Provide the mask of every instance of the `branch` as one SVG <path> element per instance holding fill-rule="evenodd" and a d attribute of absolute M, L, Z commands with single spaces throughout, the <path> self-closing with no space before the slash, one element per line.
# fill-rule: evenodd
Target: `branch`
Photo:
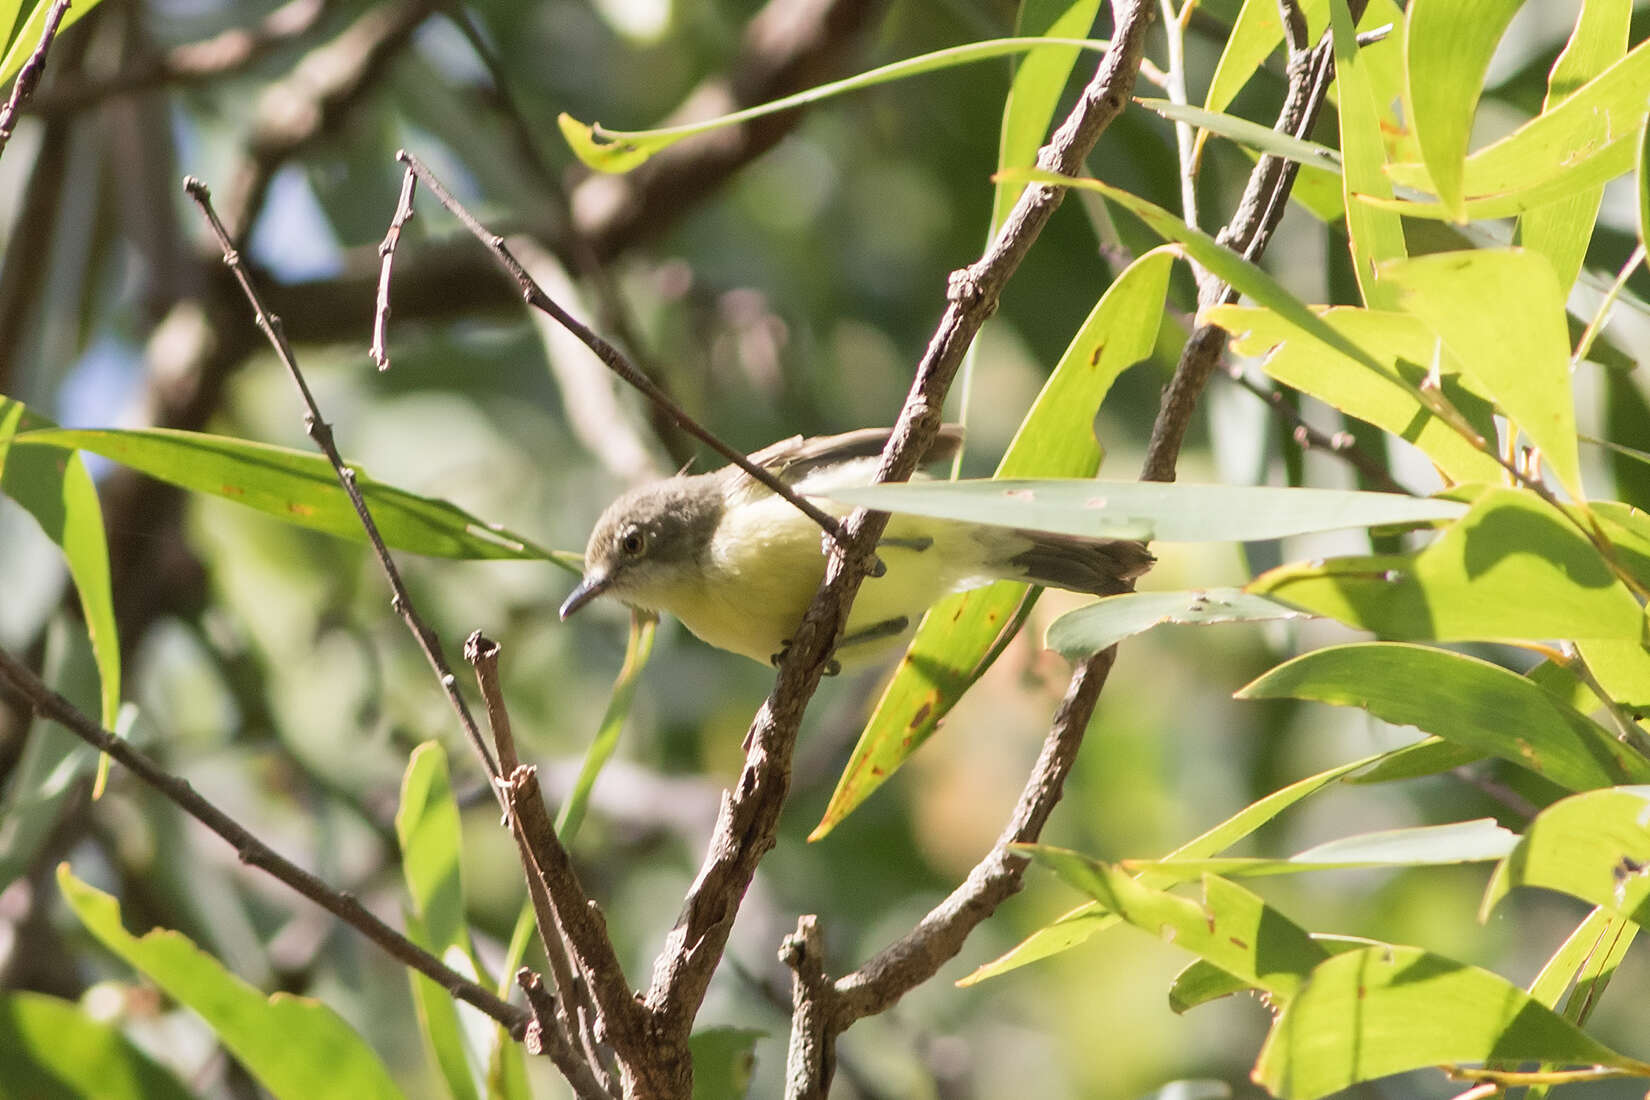
<path fill-rule="evenodd" d="M 528 1013 L 460 975 L 377 918 L 352 895 L 335 891 L 321 880 L 282 857 L 204 797 L 187 782 L 171 774 L 130 743 L 109 732 L 50 688 L 9 653 L 0 649 L 0 675 L 22 694 L 38 714 L 53 720 L 89 744 L 117 761 L 234 847 L 242 863 L 259 868 L 363 933 L 393 958 L 432 979 L 456 997 L 472 1005 L 519 1036 L 528 1022 Z"/>
<path fill-rule="evenodd" d="M 6 103 L 0 107 L 0 154 L 2 154 L 12 134 L 18 114 L 31 97 L 44 73 L 47 53 L 63 19 L 70 6 L 70 0 L 55 0 L 48 13 L 42 34 L 33 52 L 18 72 L 12 91 Z"/>
<path fill-rule="evenodd" d="M 263 332 L 294 383 L 304 407 L 303 421 L 307 434 L 327 458 L 356 513 L 392 592 L 392 606 L 409 630 L 431 666 L 467 738 L 490 778 L 499 778 L 499 770 L 481 735 L 441 650 L 439 639 L 418 615 L 357 486 L 355 471 L 346 465 L 336 447 L 331 427 L 323 418 L 285 336 L 280 318 L 267 310 L 225 226 L 212 205 L 210 190 L 198 178 L 186 177 L 184 189 L 201 210 L 222 251 L 224 263 L 230 268 L 254 311 L 257 327 Z"/>
<path fill-rule="evenodd" d="M 857 553 L 832 553 L 823 583 L 780 666 L 777 682 L 747 733 L 748 757 L 736 788 L 725 795 L 710 849 L 656 966 L 645 1003 L 673 1030 L 685 1034 L 724 950 L 733 919 L 760 860 L 773 845 L 778 818 L 789 788 L 791 759 L 800 720 L 863 575 L 863 556 L 876 544 L 888 517 L 858 510 L 847 524 Z M 979 261 L 950 277 L 947 309 L 923 357 L 881 463 L 878 481 L 907 478 L 940 426 L 943 399 L 971 341 L 997 304 L 998 296 L 1063 198 L 1062 189 L 1030 184 Z M 1072 110 L 1038 158 L 1038 167 L 1057 172 L 1076 171 L 1103 131 L 1124 109 L 1142 53 L 1152 7 L 1143 0 L 1117 0 L 1114 43 Z"/>

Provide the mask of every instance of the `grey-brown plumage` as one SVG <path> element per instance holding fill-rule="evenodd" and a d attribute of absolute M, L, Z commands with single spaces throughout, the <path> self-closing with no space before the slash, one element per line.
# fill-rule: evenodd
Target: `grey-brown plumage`
<path fill-rule="evenodd" d="M 610 594 L 636 607 L 671 613 L 708 643 L 766 662 L 785 649 L 824 573 L 822 534 L 809 518 L 731 465 L 704 475 L 678 475 L 625 493 L 604 512 L 588 541 L 585 578 L 560 609 L 564 619 L 601 594 Z M 894 514 L 877 549 L 888 574 L 864 581 L 837 649 L 846 660 L 874 653 L 906 632 L 931 604 L 948 593 L 1007 578 L 1106 596 L 1125 591 L 1155 560 L 1141 543 L 1130 540 L 1079 537 Z M 868 429 L 830 437 L 786 439 L 750 457 L 831 512 L 844 515 L 848 509 L 822 498 L 836 489 L 870 484 L 890 430 Z M 954 456 L 963 439 L 961 427 L 944 426 L 924 459 L 936 463 Z"/>

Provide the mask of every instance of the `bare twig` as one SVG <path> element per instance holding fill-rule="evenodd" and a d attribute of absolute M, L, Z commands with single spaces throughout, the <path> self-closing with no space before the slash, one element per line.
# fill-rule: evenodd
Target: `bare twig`
<path fill-rule="evenodd" d="M 48 12 L 41 36 L 33 52 L 18 72 L 12 91 L 5 104 L 0 107 L 0 154 L 4 151 L 12 134 L 19 112 L 32 96 L 44 72 L 47 53 L 70 6 L 70 0 L 55 0 Z"/>
<path fill-rule="evenodd" d="M 390 302 L 390 289 L 395 253 L 403 228 L 414 215 L 413 199 L 416 186 L 416 177 L 410 171 L 405 175 L 397 206 L 385 236 L 378 249 L 381 262 L 375 305 L 371 345 L 368 353 L 381 372 L 390 368 L 390 360 L 387 348 L 387 329 L 391 311 Z"/>
<path fill-rule="evenodd" d="M 222 250 L 225 264 L 231 269 L 253 309 L 257 325 L 266 336 L 289 373 L 304 405 L 304 424 L 307 433 L 330 462 L 361 523 L 392 591 L 392 606 L 413 635 L 435 673 L 469 741 L 490 778 L 498 779 L 500 772 L 479 731 L 441 649 L 439 638 L 419 617 L 356 484 L 356 472 L 344 463 L 333 439 L 331 427 L 324 420 L 285 337 L 280 319 L 267 310 L 228 232 L 213 207 L 208 186 L 192 176 L 185 179 L 185 190 L 200 208 Z"/>
<path fill-rule="evenodd" d="M 490 232 L 458 201 L 418 158 L 402 149 L 396 156 L 487 249 L 516 283 L 526 304 L 547 314 L 574 334 L 612 371 L 669 414 L 674 422 L 730 461 L 748 475 L 807 515 L 842 547 L 850 544 L 840 522 L 801 496 L 774 476 L 700 425 L 631 362 L 623 352 L 566 311 L 540 287 L 511 252 L 502 237 Z"/>
<path fill-rule="evenodd" d="M 352 895 L 338 891 L 279 855 L 228 815 L 199 794 L 189 783 L 171 774 L 129 742 L 109 732 L 46 685 L 32 671 L 5 651 L 0 649 L 0 675 L 23 695 L 36 712 L 54 721 L 115 760 L 234 847 L 242 863 L 261 869 L 355 928 L 397 960 L 429 977 L 456 997 L 472 1005 L 519 1036 L 529 1017 L 523 1010 L 500 999 L 495 993 L 461 976 L 373 915 Z"/>
<path fill-rule="evenodd" d="M 547 883 L 518 816 L 508 812 L 507 821 L 516 842 L 542 948 L 546 954 L 557 992 L 555 1018 L 541 1021 L 542 1026 L 560 1028 L 564 1042 L 577 1035 L 589 1069 L 607 1086 L 606 1074 L 592 1034 L 581 1024 L 594 1013 L 588 1001 L 586 986 L 573 971 L 561 927 L 556 918 Z M 513 775 L 520 764 L 498 673 L 499 645 L 476 630 L 465 642 L 464 655 L 474 668 L 501 767 L 505 775 Z"/>
<path fill-rule="evenodd" d="M 1380 491 L 1413 495 L 1412 491 L 1394 480 L 1389 472 L 1359 446 L 1350 432 L 1343 431 L 1330 435 L 1311 425 L 1285 400 L 1285 391 L 1260 385 L 1247 375 L 1240 366 L 1235 365 L 1227 372 L 1232 381 L 1264 403 L 1278 416 L 1289 424 L 1292 438 L 1303 449 L 1316 449 L 1343 459 L 1361 474 L 1369 484 Z"/>
<path fill-rule="evenodd" d="M 43 117 L 58 118 L 79 112 L 111 98 L 162 86 L 182 87 L 241 72 L 274 49 L 291 42 L 312 30 L 335 3 L 331 0 L 289 0 L 251 27 L 235 26 L 209 38 L 175 46 L 158 55 L 140 60 L 106 77 L 82 79 L 71 83 L 59 82 L 33 101 L 28 112 Z"/>

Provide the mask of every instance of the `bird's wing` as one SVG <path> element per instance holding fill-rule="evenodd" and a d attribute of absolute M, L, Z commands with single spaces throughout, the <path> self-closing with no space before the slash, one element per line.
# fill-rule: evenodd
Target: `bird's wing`
<path fill-rule="evenodd" d="M 770 470 L 785 483 L 794 486 L 832 467 L 846 467 L 860 460 L 876 459 L 882 452 L 893 429 L 887 428 L 868 428 L 835 435 L 805 438 L 796 436 L 775 443 L 749 456 L 752 461 Z M 952 459 L 963 444 L 964 430 L 960 424 L 943 425 L 924 457 L 923 465 Z M 733 467 L 728 467 L 742 481 L 749 481 Z"/>

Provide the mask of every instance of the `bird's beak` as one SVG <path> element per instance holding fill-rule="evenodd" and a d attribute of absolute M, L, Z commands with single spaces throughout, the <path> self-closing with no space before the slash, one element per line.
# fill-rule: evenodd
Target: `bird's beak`
<path fill-rule="evenodd" d="M 561 606 L 559 610 L 560 619 L 564 621 L 581 608 L 605 592 L 610 584 L 610 577 L 605 574 L 592 573 L 585 576 Z"/>

